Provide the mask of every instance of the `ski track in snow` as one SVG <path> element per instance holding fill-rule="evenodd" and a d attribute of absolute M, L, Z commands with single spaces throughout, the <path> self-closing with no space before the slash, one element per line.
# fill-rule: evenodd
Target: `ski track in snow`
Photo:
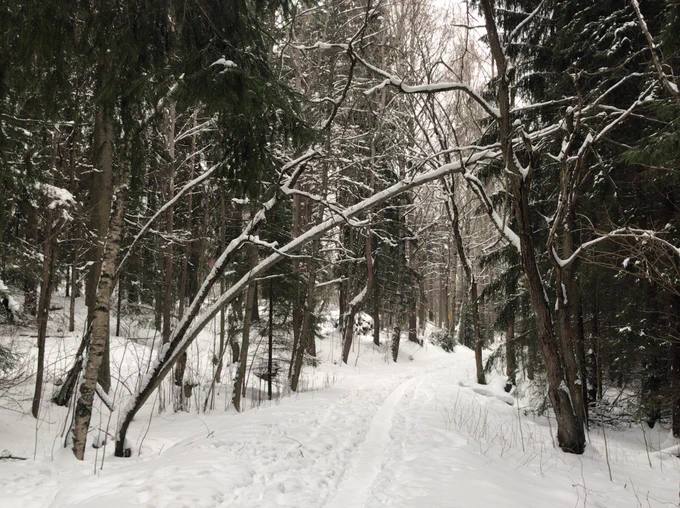
<path fill-rule="evenodd" d="M 0 460 L 0 508 L 118 508 L 130 506 L 192 508 L 377 508 L 384 505 L 405 508 L 532 508 L 585 506 L 589 508 L 638 507 L 638 496 L 653 508 L 675 506 L 680 466 L 673 457 L 652 457 L 654 468 L 647 466 L 648 458 L 639 434 L 613 433 L 608 439 L 614 482 L 608 481 L 602 440 L 594 432 L 586 454 L 577 458 L 553 449 L 550 428 L 543 419 L 520 414 L 503 390 L 504 378 L 498 377 L 482 388 L 474 382 L 474 352 L 460 347 L 451 356 L 433 348 L 404 345 L 398 364 L 386 363 L 383 350 L 374 350 L 370 338 L 365 339 L 354 366 L 337 366 L 329 356 L 318 371 L 308 371 L 317 380 L 305 391 L 242 413 L 179 414 L 165 413 L 160 417 L 141 416 L 133 427 L 131 440 L 142 453 L 130 459 L 115 459 L 107 449 L 106 466 L 93 477 L 94 450 L 88 449 L 85 463 L 75 462 L 69 452 L 54 445 L 54 433 L 64 416 L 50 405 L 44 436 L 37 442 L 38 460 L 11 464 Z M 0 425 L 8 437 L 0 449 L 8 447 L 18 455 L 30 456 L 35 442 L 34 419 L 5 413 Z M 646 434 L 661 447 L 663 434 Z M 587 484 L 587 505 L 583 500 Z"/>
<path fill-rule="evenodd" d="M 401 399 L 407 391 L 419 378 L 415 377 L 403 382 L 395 388 L 375 414 L 365 439 L 354 459 L 352 464 L 343 476 L 340 484 L 332 499 L 326 504 L 326 508 L 345 508 L 349 506 L 364 507 L 371 493 L 371 488 L 376 478 L 382 469 L 384 453 L 390 441 L 390 431 L 397 406 Z"/>

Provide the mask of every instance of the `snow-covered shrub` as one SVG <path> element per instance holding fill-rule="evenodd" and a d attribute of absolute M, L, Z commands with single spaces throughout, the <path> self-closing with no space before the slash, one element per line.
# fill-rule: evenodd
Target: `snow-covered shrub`
<path fill-rule="evenodd" d="M 453 352 L 453 350 L 457 344 L 456 340 L 448 331 L 444 330 L 436 330 L 431 334 L 430 339 L 432 343 L 440 347 L 447 352 Z"/>

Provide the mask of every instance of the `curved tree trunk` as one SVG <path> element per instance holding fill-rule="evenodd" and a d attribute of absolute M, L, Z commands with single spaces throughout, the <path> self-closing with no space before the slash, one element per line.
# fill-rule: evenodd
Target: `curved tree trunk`
<path fill-rule="evenodd" d="M 258 220 L 254 221 L 245 228 L 239 238 L 234 239 L 216 262 L 214 268 L 203 283 L 184 317 L 173 331 L 169 347 L 162 356 L 157 359 L 144 383 L 137 388 L 134 398 L 121 414 L 118 427 L 115 452 L 116 456 L 123 457 L 130 453 L 126 440 L 126 434 L 135 416 L 172 368 L 179 357 L 191 344 L 203 329 L 217 314 L 223 308 L 229 305 L 249 284 L 252 279 L 261 275 L 284 258 L 287 254 L 295 252 L 331 229 L 372 208 L 415 187 L 438 180 L 444 175 L 462 171 L 458 164 L 450 164 L 424 174 L 402 180 L 372 196 L 327 219 L 323 223 L 293 240 L 268 256 L 235 283 L 214 303 L 199 316 L 201 306 L 226 267 L 235 249 L 242 244 L 244 236 L 250 235 L 265 213 L 258 213 Z M 319 152 L 310 151 L 289 164 L 288 168 L 294 168 L 317 156 Z M 481 152 L 470 157 L 470 163 L 497 157 L 496 152 Z M 270 210 L 276 201 L 271 200 L 265 204 L 265 211 Z"/>

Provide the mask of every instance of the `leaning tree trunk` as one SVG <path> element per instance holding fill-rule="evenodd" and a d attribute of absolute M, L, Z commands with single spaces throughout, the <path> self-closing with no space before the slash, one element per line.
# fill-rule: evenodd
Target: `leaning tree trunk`
<path fill-rule="evenodd" d="M 185 315 L 173 332 L 169 347 L 156 361 L 151 370 L 149 375 L 137 389 L 133 399 L 121 413 L 116 436 L 115 455 L 119 457 L 129 456 L 131 451 L 126 440 L 127 432 L 135 416 L 170 371 L 180 355 L 186 350 L 210 321 L 216 316 L 220 309 L 230 305 L 255 277 L 260 276 L 291 253 L 295 252 L 324 234 L 331 229 L 411 189 L 439 179 L 443 176 L 461 170 L 460 165 L 448 165 L 424 174 L 403 179 L 373 196 L 351 206 L 342 213 L 332 215 L 321 224 L 280 248 L 263 260 L 229 288 L 227 292 L 223 295 L 200 316 L 198 314 L 202 304 L 208 296 L 211 289 L 222 274 L 235 251 L 255 229 L 275 203 L 274 199 L 268 201 L 257 216 L 227 248 L 216 262 L 215 266 L 202 285 Z M 318 152 L 311 150 L 288 165 L 288 169 L 295 168 L 318 156 Z M 470 157 L 470 163 L 490 158 L 490 154 L 483 152 Z M 292 187 L 295 181 L 286 184 Z M 299 177 L 299 171 L 294 174 Z"/>
<path fill-rule="evenodd" d="M 516 216 L 520 229 L 521 253 L 523 270 L 527 279 L 530 298 L 535 317 L 538 339 L 548 379 L 548 392 L 558 425 L 557 433 L 559 446 L 566 452 L 581 454 L 585 448 L 585 435 L 583 426 L 574 409 L 568 389 L 565 385 L 565 377 L 560 356 L 560 349 L 553 325 L 553 321 L 548 302 L 546 302 L 544 288 L 536 263 L 533 245 L 531 238 L 531 229 L 529 219 L 529 209 L 526 184 L 523 182 L 515 186 L 520 188 L 516 194 L 517 210 Z"/>
<path fill-rule="evenodd" d="M 517 166 L 512 140 L 512 123 L 510 103 L 510 84 L 508 74 L 508 63 L 497 31 L 492 0 L 481 0 L 480 4 L 484 15 L 488 39 L 493 59 L 498 70 L 497 95 L 499 110 L 498 122 L 503 160 L 508 171 L 514 199 L 514 214 L 518 225 L 522 268 L 528 283 L 528 289 L 536 323 L 537 332 L 548 380 L 548 391 L 557 422 L 558 445 L 566 452 L 581 454 L 585 448 L 585 436 L 584 429 L 574 409 L 570 395 L 563 387 L 565 383 L 565 377 L 551 311 L 545 295 L 545 288 L 537 264 L 537 258 L 532 239 L 533 230 L 530 219 L 530 209 L 529 200 L 531 175 L 522 173 Z"/>
<path fill-rule="evenodd" d="M 116 197 L 115 207 L 108 230 L 108 235 L 105 246 L 99 283 L 97 288 L 93 319 L 91 327 L 89 350 L 80 388 L 80 396 L 76 404 L 73 428 L 73 451 L 76 459 L 83 460 L 88 432 L 92 413 L 93 401 L 100 369 L 109 339 L 109 325 L 111 297 L 115 284 L 114 276 L 119 255 L 123 229 L 126 194 L 130 178 L 130 168 L 126 161 L 121 168 L 119 187 Z M 131 141 L 129 135 L 124 146 L 128 149 L 123 153 L 130 154 Z"/>

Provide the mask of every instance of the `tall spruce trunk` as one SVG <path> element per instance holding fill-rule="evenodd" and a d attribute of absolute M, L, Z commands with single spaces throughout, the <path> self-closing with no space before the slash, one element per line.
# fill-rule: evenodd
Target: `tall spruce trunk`
<path fill-rule="evenodd" d="M 481 331 L 479 311 L 478 300 L 478 288 L 476 280 L 474 278 L 470 285 L 470 297 L 472 308 L 472 314 L 474 338 L 474 346 L 477 383 L 482 385 L 486 384 L 483 362 L 482 351 L 483 344 Z"/>
<path fill-rule="evenodd" d="M 297 391 L 305 353 L 308 349 L 307 342 L 315 340 L 312 327 L 312 320 L 314 307 L 315 303 L 314 298 L 314 288 L 316 281 L 316 275 L 317 271 L 315 267 L 314 258 L 317 253 L 320 246 L 320 242 L 315 242 L 312 251 L 312 258 L 309 263 L 307 294 L 303 308 L 303 315 L 301 331 L 297 346 L 297 350 L 293 352 L 294 356 L 294 361 L 290 381 L 290 386 L 292 391 Z"/>
<path fill-rule="evenodd" d="M 24 295 L 23 310 L 26 315 L 36 316 L 37 312 L 38 297 L 37 292 L 37 279 L 35 274 L 31 265 L 29 264 L 24 268 L 23 281 L 24 286 L 23 289 Z M 38 213 L 29 196 L 22 202 L 27 216 L 27 225 L 25 239 L 27 245 L 38 245 Z M 34 171 L 32 159 L 35 154 L 35 150 L 28 151 L 24 159 L 27 177 L 32 180 Z"/>
<path fill-rule="evenodd" d="M 74 242 L 72 262 L 72 265 L 70 273 L 70 281 L 67 282 L 71 287 L 71 292 L 69 302 L 69 318 L 68 331 L 71 332 L 75 331 L 75 307 L 77 291 L 77 269 L 76 269 L 78 261 L 78 244 Z"/>
<path fill-rule="evenodd" d="M 293 337 L 293 341 L 291 361 L 289 365 L 288 378 L 292 377 L 295 361 L 295 357 L 301 338 L 301 331 L 303 323 L 303 298 L 300 281 L 296 279 L 295 286 L 295 295 L 293 299 L 292 321 Z M 302 206 L 301 199 L 299 194 L 294 194 L 292 202 L 292 212 L 293 218 L 292 233 L 293 239 L 297 238 L 301 233 L 301 224 Z M 300 271 L 300 262 L 297 258 L 293 260 L 293 272 L 296 277 L 299 277 Z"/>
<path fill-rule="evenodd" d="M 67 285 L 70 286 L 69 311 L 69 318 L 68 331 L 71 332 L 75 331 L 75 307 L 77 292 L 77 283 L 78 279 L 77 274 L 77 267 L 80 243 L 79 239 L 72 242 L 73 253 L 72 251 L 72 262 L 70 272 L 70 280 L 67 281 Z M 71 139 L 71 145 L 69 166 L 70 180 L 70 190 L 75 196 L 77 193 L 77 175 L 77 165 L 76 161 L 77 149 L 77 142 L 79 129 L 78 122 L 76 121 Z M 78 227 L 75 236 L 76 239 L 81 238 L 81 231 Z"/>

